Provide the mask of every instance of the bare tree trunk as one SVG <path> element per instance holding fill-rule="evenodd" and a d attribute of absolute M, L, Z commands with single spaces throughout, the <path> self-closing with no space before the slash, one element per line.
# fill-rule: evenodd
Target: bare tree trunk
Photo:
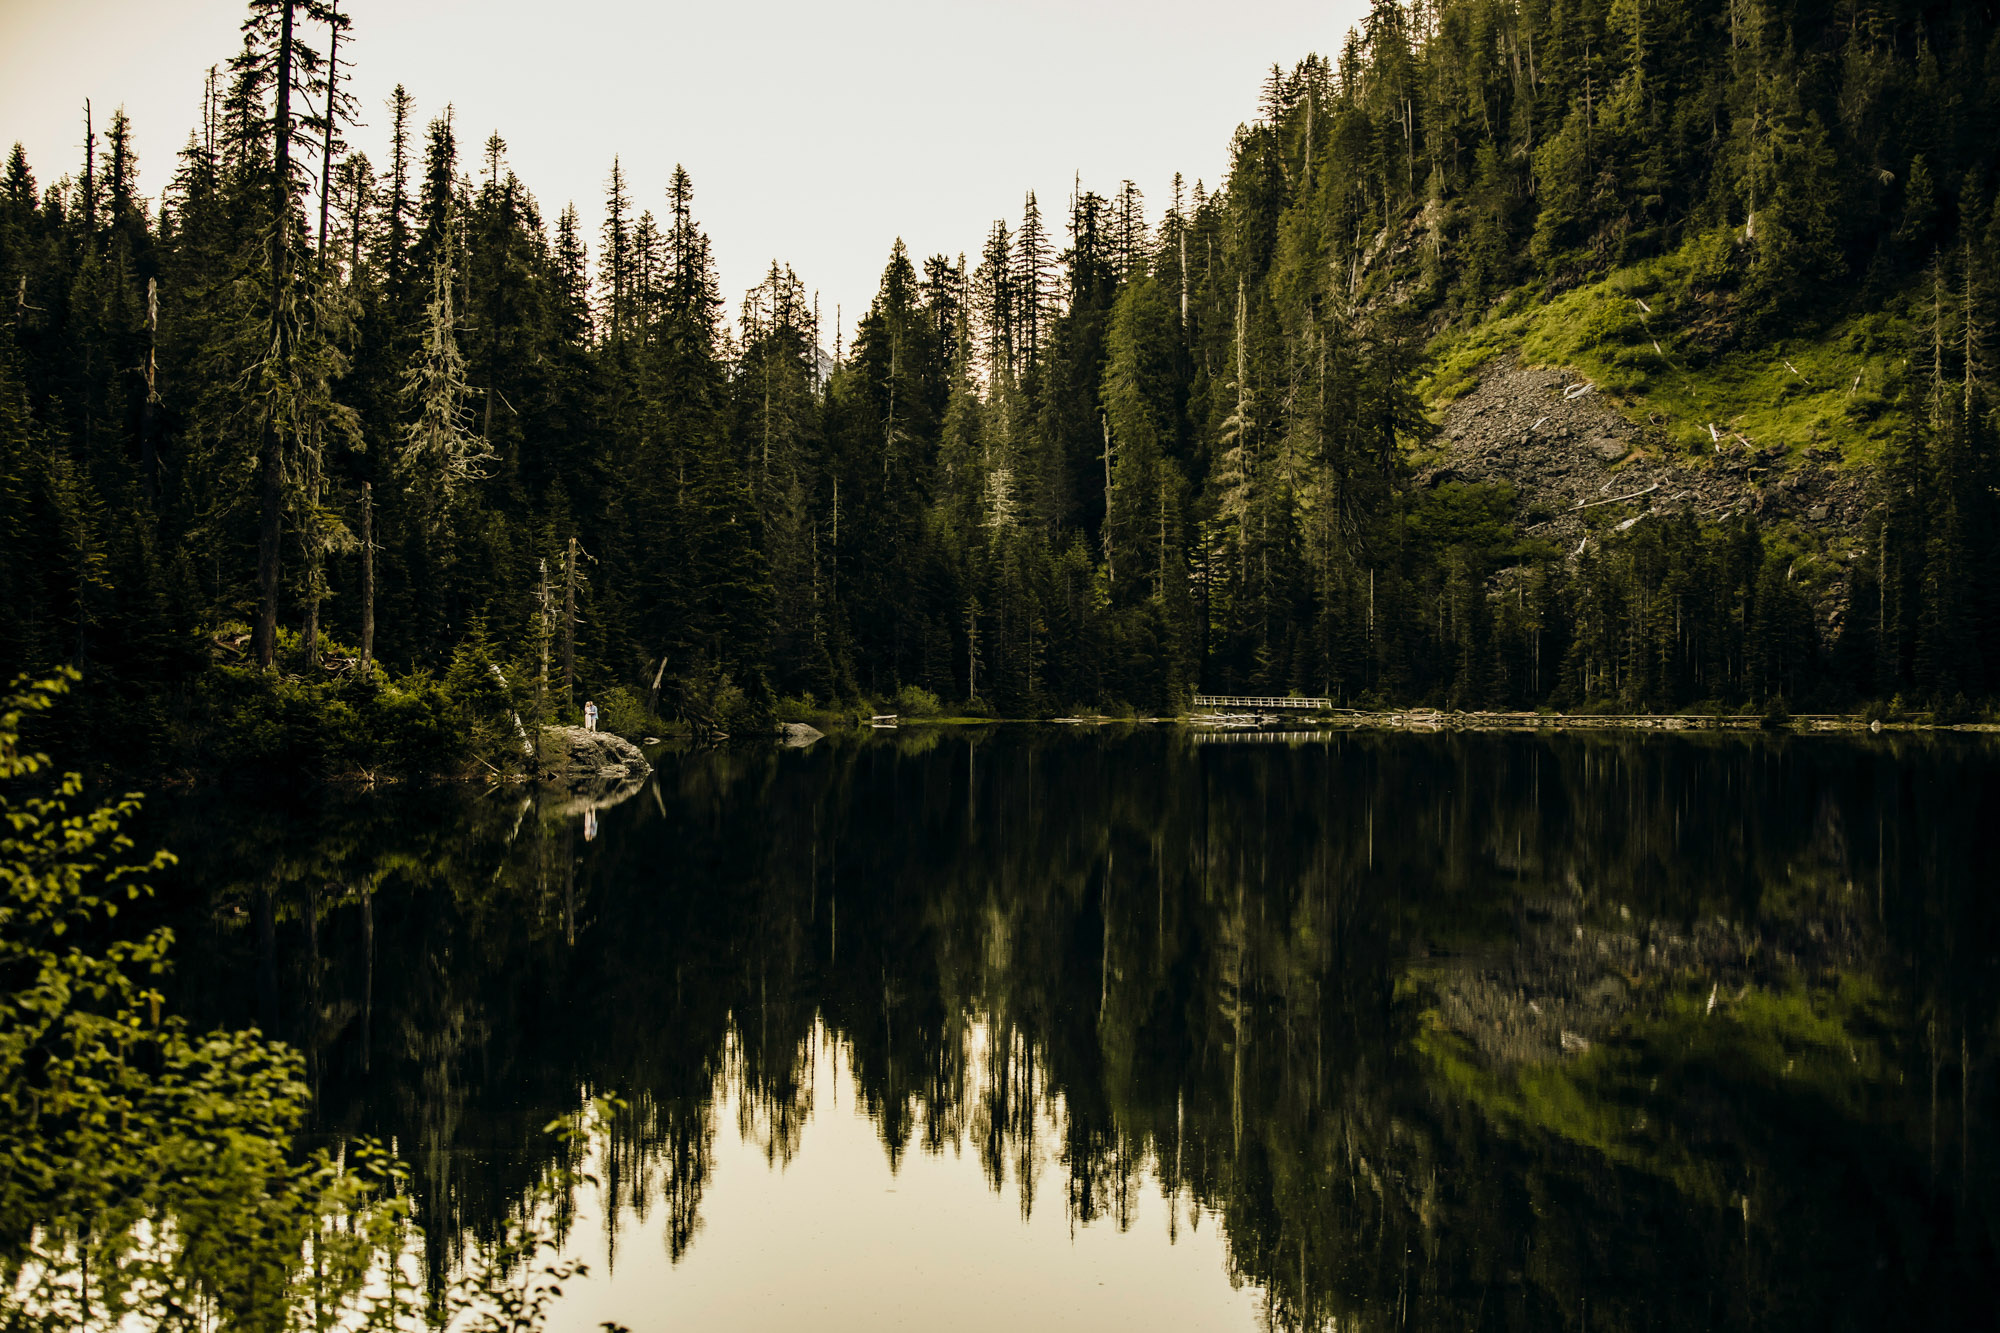
<path fill-rule="evenodd" d="M 372 484 L 364 481 L 362 485 L 362 587 L 360 669 L 361 678 L 366 681 L 370 677 L 373 652 L 374 628 L 374 549 L 372 521 Z"/>
<path fill-rule="evenodd" d="M 274 895 L 270 885 L 266 882 L 256 889 L 253 899 L 253 918 L 258 937 L 257 988 L 263 1034 L 273 1038 L 280 1036 L 280 1005 Z"/>
<path fill-rule="evenodd" d="M 273 422 L 265 425 L 260 446 L 259 479 L 260 502 L 258 556 L 257 566 L 260 597 L 258 618 L 254 630 L 254 647 L 259 666 L 268 669 L 273 666 L 275 649 L 276 607 L 279 577 L 279 545 L 282 529 L 282 494 L 279 441 L 276 426 Z"/>
<path fill-rule="evenodd" d="M 302 636 L 303 655 L 309 677 L 317 679 L 320 663 L 319 614 L 323 581 L 323 554 L 316 534 L 308 534 L 305 543 L 307 567 L 304 626 Z M 321 482 L 316 465 L 309 483 L 307 504 L 308 522 L 315 523 Z"/>
<path fill-rule="evenodd" d="M 545 557 L 539 560 L 538 615 L 537 637 L 539 641 L 540 659 L 537 700 L 538 723 L 546 722 L 547 702 L 550 666 L 550 647 L 552 635 L 552 619 L 547 562 Z"/>
<path fill-rule="evenodd" d="M 362 215 L 365 207 L 368 187 L 366 175 L 357 172 L 352 174 L 355 185 L 352 218 L 350 228 L 350 283 L 360 271 L 362 250 Z"/>
<path fill-rule="evenodd" d="M 547 723 L 550 670 L 550 652 L 553 633 L 553 618 L 547 561 L 545 557 L 539 560 L 538 614 L 537 635 L 539 643 L 540 661 L 536 705 L 538 727 Z"/>
<path fill-rule="evenodd" d="M 146 390 L 141 417 L 142 481 L 146 501 L 156 504 L 159 494 L 158 457 L 155 435 L 155 410 L 158 402 L 157 387 L 157 344 L 158 322 L 157 278 L 149 278 L 147 285 L 147 319 L 148 341 L 144 371 Z"/>
<path fill-rule="evenodd" d="M 360 1056 L 361 1068 L 365 1074 L 369 1069 L 372 1040 L 372 1006 L 374 949 L 373 888 L 372 884 L 361 895 L 361 918 L 363 961 L 364 966 Z"/>
<path fill-rule="evenodd" d="M 1101 412 L 1104 446 L 1103 456 L 1104 468 L 1104 495 L 1105 513 L 1102 529 L 1102 542 L 1107 568 L 1107 581 L 1115 583 L 1115 568 L 1113 562 L 1112 512 L 1112 440 L 1107 414 Z"/>
<path fill-rule="evenodd" d="M 574 646 L 577 540 L 572 535 L 567 546 L 565 585 L 563 671 L 563 684 L 566 709 L 573 701 L 574 677 Z"/>
<path fill-rule="evenodd" d="M 304 1033 L 304 1043 L 308 1069 L 308 1083 L 315 1108 L 319 1105 L 322 1075 L 322 1046 L 319 1016 L 322 1012 L 323 963 L 320 951 L 319 928 L 321 881 L 317 876 L 309 876 L 306 893 L 306 928 L 308 957 L 307 976 L 307 1020 Z"/>
<path fill-rule="evenodd" d="M 650 689 L 647 708 L 649 713 L 657 714 L 657 704 L 666 665 L 669 657 L 663 655 L 660 662 Z"/>
<path fill-rule="evenodd" d="M 289 273 L 290 157 L 290 106 L 294 0 L 283 3 L 276 85 L 271 262 L 272 297 L 270 353 L 281 375 L 289 374 L 289 337 L 284 310 Z M 274 663 L 282 515 L 282 443 L 274 417 L 265 422 L 259 457 L 260 502 L 258 552 L 259 611 L 254 637 L 258 665 L 268 670 Z"/>
<path fill-rule="evenodd" d="M 978 699 L 977 686 L 977 671 L 979 663 L 978 634 L 978 605 L 974 601 L 966 608 L 966 621 L 968 648 L 968 700 Z"/>
<path fill-rule="evenodd" d="M 535 743 L 531 739 L 523 721 L 517 712 L 510 707 L 509 711 L 525 756 L 533 763 L 537 754 Z M 497 664 L 489 663 L 489 671 L 505 692 L 508 688 L 508 683 L 504 674 Z"/>
<path fill-rule="evenodd" d="M 328 104 L 324 139 L 317 249 L 323 270 L 326 262 L 330 206 L 331 168 L 336 137 L 335 128 L 338 109 L 338 44 L 340 25 L 338 21 L 338 0 L 329 7 L 334 19 L 330 24 L 328 60 Z"/>

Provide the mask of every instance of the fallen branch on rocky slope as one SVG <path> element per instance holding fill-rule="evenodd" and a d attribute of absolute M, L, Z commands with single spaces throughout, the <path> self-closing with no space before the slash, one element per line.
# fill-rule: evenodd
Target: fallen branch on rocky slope
<path fill-rule="evenodd" d="M 1578 501 L 1571 509 L 1553 518 L 1529 525 L 1524 530 L 1530 530 L 1555 522 L 1580 510 L 1638 499 L 1660 489 L 1661 483 L 1656 481 L 1644 489 L 1625 495 L 1589 502 Z"/>

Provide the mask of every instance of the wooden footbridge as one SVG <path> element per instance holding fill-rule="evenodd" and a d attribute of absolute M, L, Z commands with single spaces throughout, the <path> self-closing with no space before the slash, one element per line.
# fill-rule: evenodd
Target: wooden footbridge
<path fill-rule="evenodd" d="M 1192 701 L 1193 709 L 1225 712 L 1284 710 L 1325 711 L 1330 707 L 1330 700 L 1322 697 L 1282 697 L 1218 696 L 1195 694 Z"/>

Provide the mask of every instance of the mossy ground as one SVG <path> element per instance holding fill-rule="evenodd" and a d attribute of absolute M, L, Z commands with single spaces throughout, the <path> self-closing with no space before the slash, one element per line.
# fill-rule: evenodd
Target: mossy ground
<path fill-rule="evenodd" d="M 1918 333 L 1906 293 L 1892 296 L 1873 309 L 1800 318 L 1790 336 L 1765 338 L 1738 333 L 1727 350 L 1711 350 L 1719 301 L 1698 282 L 1704 267 L 1699 240 L 1677 253 L 1617 269 L 1600 280 L 1545 299 L 1527 289 L 1516 291 L 1476 326 L 1449 329 L 1434 342 L 1435 367 L 1419 390 L 1435 411 L 1473 388 L 1481 366 L 1501 353 L 1515 352 L 1531 364 L 1569 367 L 1596 384 L 1632 421 L 1656 431 L 1671 450 L 1701 457 L 1739 436 L 1756 449 L 1781 449 L 1790 463 L 1800 461 L 1806 449 L 1838 449 L 1841 466 L 1878 464 L 1909 407 L 1910 350 Z"/>

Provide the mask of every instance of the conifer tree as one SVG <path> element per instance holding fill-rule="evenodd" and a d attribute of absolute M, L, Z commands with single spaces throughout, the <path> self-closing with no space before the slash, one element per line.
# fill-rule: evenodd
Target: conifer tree
<path fill-rule="evenodd" d="M 627 218 L 630 205 L 619 160 L 615 157 L 607 185 L 605 221 L 603 225 L 601 254 L 604 273 L 602 296 L 603 306 L 599 315 L 606 339 L 614 345 L 622 343 L 626 336 L 634 282 L 634 260 L 630 224 Z"/>
<path fill-rule="evenodd" d="M 987 377 L 994 381 L 1013 378 L 1015 370 L 1016 322 L 1013 242 L 1004 221 L 996 221 L 990 230 L 974 277 L 982 338 L 983 363 Z"/>
<path fill-rule="evenodd" d="M 458 277 L 455 261 L 457 221 L 449 207 L 441 238 L 430 256 L 430 290 L 418 354 L 404 374 L 403 393 L 408 420 L 395 465 L 405 492 L 424 529 L 433 537 L 449 534 L 454 517 L 495 456 L 485 442 L 472 433 L 466 362 L 459 345 L 456 300 Z"/>
<path fill-rule="evenodd" d="M 411 120 L 415 101 L 402 85 L 397 84 L 388 103 L 391 116 L 391 157 L 386 191 L 384 224 L 385 280 L 392 301 L 399 303 L 409 286 L 411 222 L 414 206 L 409 191 L 409 174 L 411 159 Z"/>
<path fill-rule="evenodd" d="M 1014 237 L 1012 286 L 1017 349 L 1023 380 L 1034 383 L 1043 358 L 1046 329 L 1055 317 L 1055 282 L 1051 247 L 1034 192 L 1029 190 L 1024 201 L 1022 222 Z"/>
<path fill-rule="evenodd" d="M 300 338 L 315 336 L 316 322 L 305 316 L 312 295 L 296 261 L 299 202 L 307 186 L 305 161 L 296 149 L 312 127 L 310 100 L 326 86 L 324 61 L 302 31 L 307 23 L 336 25 L 342 22 L 322 0 L 251 0 L 243 51 L 232 64 L 239 153 L 270 145 L 270 184 L 263 277 L 268 293 L 268 347 L 259 368 L 258 535 L 259 612 L 255 627 L 255 653 L 261 666 L 273 665 L 278 608 L 280 547 L 287 472 L 317 470 L 315 438 L 332 406 L 322 394 L 327 375 L 311 366 L 328 360 L 330 348 L 300 349 Z"/>

